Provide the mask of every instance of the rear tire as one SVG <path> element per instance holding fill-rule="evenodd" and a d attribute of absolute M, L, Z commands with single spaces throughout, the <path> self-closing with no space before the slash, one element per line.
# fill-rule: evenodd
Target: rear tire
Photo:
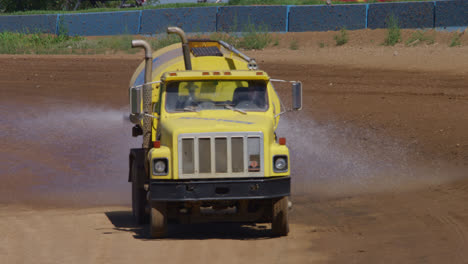
<path fill-rule="evenodd" d="M 146 203 L 147 205 L 146 197 L 146 193 L 143 186 L 142 179 L 144 177 L 140 177 L 139 173 L 144 173 L 141 171 L 139 171 L 137 161 L 133 161 L 131 169 L 132 183 L 132 209 L 133 215 L 137 224 L 144 224 L 148 222 L 148 217 L 145 211 Z"/>
<path fill-rule="evenodd" d="M 272 233 L 276 236 L 284 236 L 288 235 L 289 231 L 288 214 L 288 197 L 283 197 L 278 200 L 274 200 L 273 202 L 272 209 Z"/>
<path fill-rule="evenodd" d="M 164 202 L 156 202 L 152 204 L 151 210 L 151 214 L 150 233 L 151 238 L 162 238 L 166 236 L 167 234 L 167 204 Z"/>

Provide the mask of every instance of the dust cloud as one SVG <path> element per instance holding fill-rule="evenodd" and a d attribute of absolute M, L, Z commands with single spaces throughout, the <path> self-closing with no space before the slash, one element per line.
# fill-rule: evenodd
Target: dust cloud
<path fill-rule="evenodd" d="M 4 183 L 1 188 L 0 201 L 7 202 L 49 202 L 53 204 L 99 205 L 108 204 L 130 204 L 130 186 L 127 181 L 128 173 L 128 152 L 130 148 L 139 146 L 141 139 L 131 137 L 131 124 L 123 117 L 129 112 L 127 108 L 115 109 L 71 104 L 67 107 L 61 104 L 44 107 L 31 106 L 19 112 L 8 112 L 7 109 L 15 109 L 13 105 L 2 104 L 1 121 L 2 127 L 0 137 L 5 147 L 1 153 L 1 179 Z M 444 172 L 441 165 L 435 163 L 418 166 L 411 153 L 404 144 L 393 139 L 382 139 L 372 131 L 341 124 L 318 125 L 311 117 L 301 112 L 285 114 L 282 118 L 277 132 L 279 136 L 286 136 L 291 153 L 292 173 L 293 179 L 292 190 L 294 194 L 305 194 L 314 197 L 335 197 L 361 193 L 410 188 L 440 182 L 445 177 L 440 177 Z"/>
<path fill-rule="evenodd" d="M 127 181 L 128 173 L 128 152 L 130 148 L 137 147 L 140 142 L 131 136 L 131 124 L 124 120 L 124 114 L 128 113 L 128 109 L 109 109 L 78 105 L 71 105 L 67 107 L 62 106 L 34 107 L 24 109 L 20 112 L 10 115 L 2 115 L 2 132 L 1 137 L 7 147 L 1 152 L 2 160 L 1 168 L 3 181 L 8 181 L 0 198 L 10 202 L 48 201 L 58 204 L 62 203 L 91 204 L 129 204 L 130 198 L 130 189 Z"/>
<path fill-rule="evenodd" d="M 401 141 L 389 138 L 382 138 L 372 130 L 355 127 L 350 124 L 338 124 L 331 121 L 327 124 L 317 124 L 311 117 L 304 114 L 288 113 L 281 118 L 277 132 L 278 136 L 287 138 L 287 144 L 290 149 L 293 182 L 292 187 L 293 193 L 310 195 L 317 198 L 324 197 L 341 197 L 356 194 L 369 193 L 385 191 L 400 191 L 444 182 L 449 179 L 443 176 L 447 171 L 443 164 L 436 161 L 423 161 Z"/>

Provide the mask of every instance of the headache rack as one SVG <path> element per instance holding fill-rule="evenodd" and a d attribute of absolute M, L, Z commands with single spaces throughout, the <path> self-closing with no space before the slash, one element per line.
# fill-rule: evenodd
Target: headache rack
<path fill-rule="evenodd" d="M 188 44 L 190 51 L 195 57 L 208 56 L 223 56 L 223 53 L 221 51 L 221 47 L 228 51 L 233 53 L 242 59 L 248 62 L 248 68 L 251 70 L 257 70 L 258 66 L 255 59 L 249 57 L 237 49 L 233 46 L 223 41 L 218 41 L 207 39 L 189 39 Z"/>

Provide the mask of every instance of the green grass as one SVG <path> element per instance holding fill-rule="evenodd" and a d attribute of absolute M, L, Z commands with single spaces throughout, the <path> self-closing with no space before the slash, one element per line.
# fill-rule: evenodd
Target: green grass
<path fill-rule="evenodd" d="M 271 34 L 267 32 L 267 29 L 263 27 L 257 27 L 253 24 L 249 24 L 245 30 L 247 30 L 239 35 L 235 34 L 221 33 L 217 32 L 210 35 L 210 39 L 215 40 L 221 40 L 230 44 L 238 48 L 247 49 L 247 50 L 256 49 L 258 50 L 263 49 L 270 45 L 273 40 Z"/>
<path fill-rule="evenodd" d="M 212 33 L 209 37 L 210 39 L 218 41 L 223 41 L 232 45 L 236 47 L 239 45 L 240 37 L 235 35 L 224 33 L 218 32 L 214 32 L 216 33 Z"/>
<path fill-rule="evenodd" d="M 227 3 L 221 3 L 217 4 L 213 3 L 183 3 L 165 4 L 153 6 L 149 6 L 129 8 L 109 7 L 82 9 L 76 11 L 54 10 L 39 10 L 21 11 L 6 13 L 0 11 L 0 15 L 23 15 L 46 14 L 50 14 L 81 13 L 106 12 L 129 11 L 151 9 L 172 8 L 195 7 L 223 6 L 234 5 L 323 5 L 326 3 L 321 0 L 232 0 Z M 429 1 L 431 0 L 398 0 L 394 2 L 420 2 Z M 351 2 L 333 1 L 333 4 L 363 4 L 356 2 Z"/>
<path fill-rule="evenodd" d="M 405 43 L 408 46 L 415 46 L 421 43 L 425 43 L 429 45 L 431 45 L 435 43 L 435 38 L 434 34 L 430 35 L 427 34 L 427 32 L 421 31 L 415 31 L 411 36 Z"/>
<path fill-rule="evenodd" d="M 131 41 L 135 36 L 126 35 L 92 39 L 80 37 L 72 37 L 64 35 L 59 36 L 44 34 L 26 34 L 20 33 L 2 32 L 0 35 L 0 54 L 92 54 L 115 53 L 121 52 L 133 54 L 139 51 L 131 48 Z M 166 37 L 154 38 L 145 38 L 151 45 L 154 50 L 156 50 L 181 41 L 177 36 L 171 35 Z"/>
<path fill-rule="evenodd" d="M 453 37 L 452 35 L 451 41 L 449 45 L 449 47 L 452 47 L 461 46 L 461 34 L 460 34 L 457 32 L 453 33 Z"/>
<path fill-rule="evenodd" d="M 65 33 L 61 35 L 57 36 L 49 34 L 29 34 L 5 32 L 0 33 L 0 54 L 92 54 L 115 53 L 123 52 L 132 54 L 139 51 L 131 48 L 131 41 L 136 36 L 127 35 L 93 38 L 75 37 L 69 36 Z M 252 26 L 249 31 L 238 35 L 222 33 L 213 33 L 210 37 L 211 39 L 222 40 L 238 48 L 249 49 L 263 49 L 272 43 L 272 34 L 264 32 Z M 155 37 L 138 37 L 144 39 L 149 42 L 154 50 L 160 49 L 169 45 L 180 42 L 179 37 L 174 35 L 159 35 Z M 203 38 L 202 36 L 196 35 L 195 37 Z"/>
<path fill-rule="evenodd" d="M 348 34 L 345 28 L 342 28 L 339 33 L 340 34 L 335 35 L 334 38 L 335 41 L 337 46 L 341 46 L 347 43 L 349 39 Z"/>
<path fill-rule="evenodd" d="M 268 33 L 268 31 L 267 27 L 261 27 L 263 26 L 257 27 L 251 23 L 247 28 L 243 34 L 242 32 L 242 37 L 239 43 L 239 47 L 241 48 L 248 49 L 263 49 L 269 45 L 272 41 L 272 37 L 270 33 Z"/>
<path fill-rule="evenodd" d="M 180 38 L 178 36 L 174 35 L 169 35 L 167 36 L 163 36 L 159 38 L 153 38 L 149 39 L 149 41 L 154 51 L 155 50 L 160 49 L 173 44 L 178 43 L 180 42 Z"/>
<path fill-rule="evenodd" d="M 391 15 L 393 16 L 388 17 L 386 21 L 387 25 L 387 35 L 384 41 L 384 45 L 389 46 L 393 46 L 401 41 L 401 32 L 398 20 L 395 16 Z"/>
<path fill-rule="evenodd" d="M 31 53 L 42 54 L 54 54 L 58 53 L 58 50 L 63 50 L 64 53 L 70 49 L 68 47 L 72 46 L 76 43 L 85 40 L 80 37 L 71 37 L 63 35 L 55 36 L 56 35 L 38 34 L 27 34 L 6 32 L 2 32 L 0 35 L 0 53 L 5 54 Z"/>

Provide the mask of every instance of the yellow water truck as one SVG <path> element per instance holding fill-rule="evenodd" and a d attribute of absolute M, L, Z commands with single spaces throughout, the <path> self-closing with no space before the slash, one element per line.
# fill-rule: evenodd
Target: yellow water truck
<path fill-rule="evenodd" d="M 143 136 L 142 148 L 129 150 L 129 181 L 132 185 L 132 210 L 136 221 L 141 224 L 150 221 L 150 237 L 157 238 L 167 236 L 167 221 L 176 221 L 184 223 L 228 221 L 258 223 L 272 223 L 272 234 L 279 236 L 287 235 L 289 231 L 288 219 L 291 163 L 286 139 L 278 137 L 275 132 L 282 113 L 286 112 L 272 84 L 272 80 L 265 71 L 259 70 L 255 61 L 223 41 L 188 39 L 180 28 L 170 27 L 167 34 L 177 34 L 182 42 L 164 48 L 153 53 L 149 44 L 141 40 L 133 40 L 131 46 L 143 48 L 145 52 L 145 61 L 137 68 L 130 82 L 130 119 L 134 125 L 131 132 L 134 137 Z M 302 106 L 302 86 L 300 82 L 292 81 L 292 110 L 300 110 Z"/>

